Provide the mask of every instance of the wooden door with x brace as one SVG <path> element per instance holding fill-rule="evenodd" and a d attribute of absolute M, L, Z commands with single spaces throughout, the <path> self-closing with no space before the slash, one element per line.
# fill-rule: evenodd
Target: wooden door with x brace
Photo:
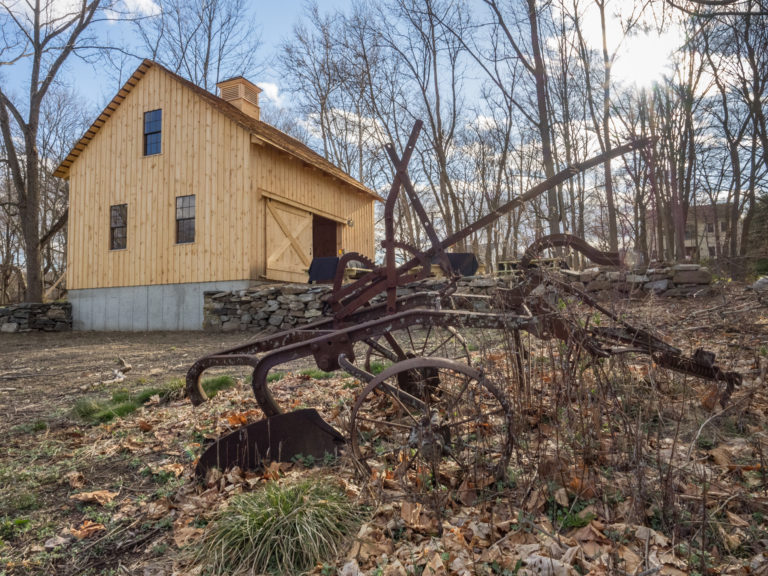
<path fill-rule="evenodd" d="M 266 278 L 273 280 L 292 282 L 307 282 L 307 272 L 313 257 L 313 215 L 309 212 L 266 198 L 266 206 L 265 229 L 266 235 Z"/>

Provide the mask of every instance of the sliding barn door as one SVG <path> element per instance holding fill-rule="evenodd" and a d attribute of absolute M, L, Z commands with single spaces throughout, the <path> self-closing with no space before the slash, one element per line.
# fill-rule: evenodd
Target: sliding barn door
<path fill-rule="evenodd" d="M 292 282 L 307 282 L 308 277 L 307 272 L 312 260 L 312 241 L 313 237 L 312 214 L 307 212 L 270 199 L 266 199 L 266 278 L 273 280 Z"/>

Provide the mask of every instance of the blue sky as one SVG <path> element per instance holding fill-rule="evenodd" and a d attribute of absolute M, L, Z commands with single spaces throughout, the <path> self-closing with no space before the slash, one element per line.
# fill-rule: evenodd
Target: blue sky
<path fill-rule="evenodd" d="M 661 37 L 653 35 L 642 35 L 631 38 L 622 38 L 616 16 L 612 12 L 608 14 L 609 42 L 616 42 L 617 46 L 610 46 L 611 51 L 618 50 L 619 56 L 613 67 L 614 79 L 648 86 L 663 71 L 673 45 L 679 41 L 672 30 Z M 116 73 L 103 70 L 103 64 L 87 64 L 75 57 L 70 57 L 70 61 L 60 75 L 60 79 L 74 90 L 88 115 L 96 115 L 114 95 L 122 83 L 132 72 L 138 64 L 138 59 L 127 60 L 121 73 L 122 79 L 118 79 Z M 290 37 L 294 25 L 305 13 L 307 0 L 282 0 L 278 2 L 261 1 L 251 1 L 249 12 L 253 28 L 262 38 L 261 59 L 268 63 L 282 41 Z M 28 77 L 24 65 L 15 65 L 4 70 L 0 69 L 0 81 L 10 87 L 14 100 L 22 104 L 27 88 L 23 81 Z M 99 32 L 107 36 L 112 43 L 130 42 L 135 31 L 129 23 L 118 22 L 100 24 Z M 281 79 L 275 71 L 268 69 L 263 73 L 249 79 L 264 89 L 263 97 L 274 98 L 275 94 L 280 95 Z M 594 41 L 600 39 L 599 20 L 594 13 L 584 13 L 585 36 Z M 156 8 L 155 0 L 121 0 L 125 7 L 138 13 L 146 13 Z M 356 0 L 318 0 L 320 10 L 324 12 L 349 6 Z M 52 0 L 54 6 L 65 5 L 77 0 Z M 622 3 L 613 1 L 612 6 L 621 7 Z"/>
<path fill-rule="evenodd" d="M 93 114 L 97 114 L 114 95 L 121 84 L 139 63 L 132 59 L 125 63 L 126 68 L 122 73 L 122 82 L 115 73 L 104 73 L 101 63 L 93 64 L 87 63 L 74 56 L 69 59 L 58 78 L 72 88 L 85 107 L 91 108 Z M 251 3 L 249 15 L 253 20 L 253 29 L 262 36 L 262 44 L 263 60 L 268 62 L 275 53 L 281 42 L 290 36 L 293 26 L 303 16 L 306 4 L 305 0 L 282 0 L 278 2 L 267 2 L 263 0 Z M 21 103 L 27 90 L 27 66 L 17 64 L 4 71 L 1 80 L 17 96 L 13 99 Z M 110 42 L 130 41 L 133 32 L 129 24 L 122 22 L 103 24 L 100 31 Z M 264 95 L 268 97 L 274 94 L 273 84 L 279 91 L 280 83 L 279 74 L 268 68 L 263 74 L 249 79 L 267 89 Z M 319 0 L 320 11 L 329 11 L 335 8 L 348 6 L 352 0 Z M 139 11 L 155 4 L 152 0 L 124 0 L 126 5 Z"/>

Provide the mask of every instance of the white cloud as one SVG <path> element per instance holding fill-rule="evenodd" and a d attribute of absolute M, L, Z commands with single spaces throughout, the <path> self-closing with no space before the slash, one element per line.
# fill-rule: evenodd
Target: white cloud
<path fill-rule="evenodd" d="M 110 22 L 115 23 L 119 21 L 127 16 L 132 17 L 143 17 L 159 15 L 161 11 L 160 7 L 152 0 L 124 0 L 118 6 L 118 10 L 105 9 L 105 15 Z"/>
<path fill-rule="evenodd" d="M 609 54 L 616 54 L 611 72 L 614 79 L 621 83 L 644 87 L 649 86 L 671 72 L 673 56 L 683 39 L 683 31 L 675 21 L 668 21 L 666 30 L 660 34 L 656 31 L 650 12 L 645 13 L 641 19 L 637 19 L 637 5 L 632 3 L 612 1 L 607 3 L 605 11 L 606 43 Z M 589 48 L 599 53 L 602 53 L 602 28 L 599 11 L 594 1 L 581 5 L 579 16 L 583 35 Z M 624 30 L 628 21 L 635 21 L 628 34 Z"/>
<path fill-rule="evenodd" d="M 41 2 L 41 21 L 43 25 L 48 25 L 63 19 L 72 18 L 82 10 L 83 4 L 81 0 L 49 0 Z M 127 13 L 136 16 L 152 16 L 160 13 L 160 7 L 152 0 L 122 0 L 117 10 L 104 10 L 108 20 L 118 20 Z M 30 4 L 22 0 L 16 0 L 8 3 L 7 8 L 11 13 L 32 23 L 33 15 L 33 9 Z"/>
<path fill-rule="evenodd" d="M 491 116 L 482 114 L 478 114 L 472 123 L 475 124 L 480 131 L 487 131 L 492 130 L 497 128 L 497 124 L 496 119 Z"/>
<path fill-rule="evenodd" d="M 257 84 L 262 90 L 264 96 L 278 107 L 283 107 L 284 103 L 284 98 L 279 92 L 279 88 L 276 83 L 268 82 L 257 82 Z"/>
<path fill-rule="evenodd" d="M 627 38 L 618 54 L 612 70 L 613 75 L 622 82 L 639 86 L 651 86 L 653 82 L 661 80 L 662 75 L 671 73 L 672 67 L 672 58 L 680 43 L 680 36 L 667 31 L 659 36 L 652 32 L 633 35 Z"/>
<path fill-rule="evenodd" d="M 160 6 L 153 1 L 155 0 L 123 0 L 126 10 L 130 13 L 143 16 L 152 16 L 160 13 Z"/>

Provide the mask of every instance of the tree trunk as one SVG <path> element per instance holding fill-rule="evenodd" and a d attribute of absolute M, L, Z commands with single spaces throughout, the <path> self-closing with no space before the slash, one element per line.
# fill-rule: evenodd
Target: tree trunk
<path fill-rule="evenodd" d="M 604 68 L 603 99 L 603 151 L 607 153 L 611 151 L 610 126 L 610 70 L 611 64 L 607 48 L 607 35 L 605 19 L 605 2 L 598 2 L 601 22 L 603 58 Z M 609 158 L 603 163 L 604 171 L 605 189 L 608 217 L 608 237 L 610 250 L 615 252 L 619 250 L 616 209 L 612 182 L 611 159 Z"/>
<path fill-rule="evenodd" d="M 534 73 L 537 103 L 538 121 L 538 129 L 541 140 L 543 161 L 546 178 L 550 178 L 555 174 L 554 161 L 551 144 L 549 119 L 547 105 L 547 81 L 545 65 L 541 51 L 537 17 L 536 0 L 528 0 L 528 13 L 534 62 Z M 557 190 L 553 188 L 547 192 L 549 234 L 555 234 L 560 233 L 560 217 L 558 211 L 559 206 Z"/>

